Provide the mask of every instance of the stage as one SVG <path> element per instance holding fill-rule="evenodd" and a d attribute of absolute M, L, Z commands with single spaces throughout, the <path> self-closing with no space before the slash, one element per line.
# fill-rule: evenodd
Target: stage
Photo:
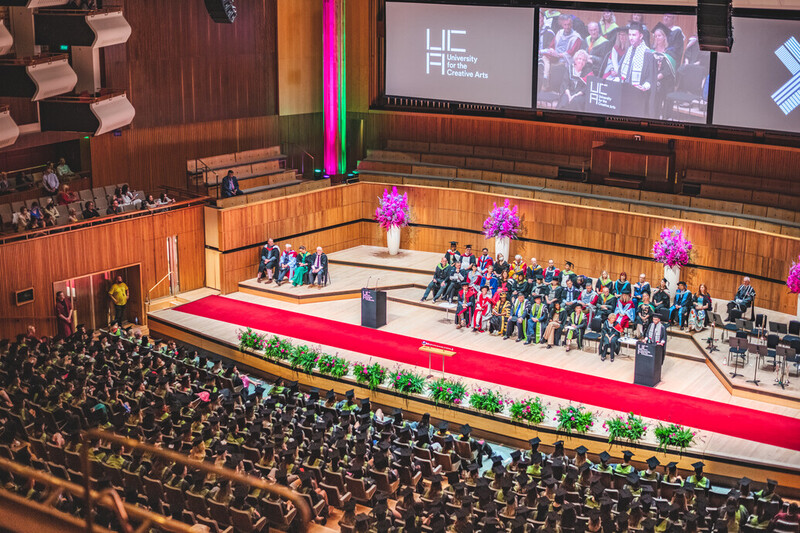
<path fill-rule="evenodd" d="M 698 456 L 729 471 L 761 480 L 764 470 L 773 470 L 786 483 L 800 488 L 800 395 L 794 382 L 786 391 L 772 385 L 772 372 L 762 369 L 762 387 L 745 386 L 744 380 L 752 377 L 753 363 L 742 372 L 748 377 L 725 380 L 728 371 L 720 357 L 728 348 L 708 356 L 704 349 L 707 330 L 692 336 L 671 335 L 661 383 L 653 389 L 633 385 L 633 350 L 623 348 L 623 354 L 614 363 L 601 361 L 594 352 L 532 346 L 453 327 L 452 311 L 439 305 L 418 302 L 440 254 L 404 250 L 397 256 L 388 256 L 384 249 L 362 246 L 328 255 L 333 283 L 321 289 L 257 283 L 253 279 L 240 283 L 240 292 L 221 297 L 211 297 L 176 308 L 151 312 L 148 322 L 154 333 L 190 342 L 270 374 L 290 375 L 304 383 L 323 385 L 321 378 L 298 373 L 237 351 L 237 330 L 248 327 L 273 333 L 341 355 L 352 361 L 378 360 L 391 371 L 400 365 L 427 374 L 427 354 L 415 353 L 421 339 L 455 347 L 457 355 L 447 362 L 446 373 L 471 387 L 490 386 L 515 399 L 537 395 L 550 405 L 550 415 L 538 432 L 555 434 L 554 411 L 572 400 L 591 407 L 600 422 L 615 413 L 632 411 L 643 416 L 653 428 L 656 420 L 683 423 L 698 430 L 695 443 L 680 460 L 688 466 Z M 524 441 L 538 430 L 510 423 L 507 417 L 490 417 L 477 413 L 453 412 L 425 404 L 424 398 L 413 401 L 391 397 L 387 392 L 357 392 L 359 398 L 369 393 L 375 401 L 417 403 L 418 410 L 453 421 L 473 418 L 488 433 Z M 360 288 L 367 284 L 388 290 L 388 324 L 377 332 L 356 327 L 360 322 Z M 570 439 L 575 447 L 579 441 L 596 453 L 608 448 L 608 437 L 599 424 L 584 437 Z M 653 454 L 656 442 L 650 431 L 639 447 L 635 459 L 642 460 Z M 545 444 L 562 437 L 542 435 Z M 337 393 L 354 387 L 342 383 Z M 442 362 L 434 360 L 434 371 Z"/>

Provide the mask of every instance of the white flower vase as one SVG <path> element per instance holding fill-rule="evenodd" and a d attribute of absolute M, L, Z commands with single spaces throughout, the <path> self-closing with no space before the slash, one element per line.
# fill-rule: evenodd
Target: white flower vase
<path fill-rule="evenodd" d="M 799 320 L 800 318 L 800 293 L 798 293 L 797 296 L 797 316 Z"/>
<path fill-rule="evenodd" d="M 677 289 L 677 285 L 680 280 L 680 275 L 681 267 L 676 265 L 672 267 L 668 266 L 665 263 L 664 268 L 664 278 L 667 280 L 668 292 L 670 294 L 671 300 L 674 300 Z"/>
<path fill-rule="evenodd" d="M 506 237 L 501 237 L 497 236 L 499 237 L 495 237 L 495 260 L 499 254 L 502 254 L 505 260 L 509 262 L 509 253 L 510 239 Z"/>
<path fill-rule="evenodd" d="M 387 244 L 388 250 L 390 255 L 397 255 L 399 251 L 400 246 L 401 228 L 400 226 L 391 226 L 387 231 Z"/>

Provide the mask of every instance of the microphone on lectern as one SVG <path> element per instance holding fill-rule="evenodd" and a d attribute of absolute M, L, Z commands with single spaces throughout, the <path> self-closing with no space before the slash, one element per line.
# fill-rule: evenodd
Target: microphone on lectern
<path fill-rule="evenodd" d="M 371 279 L 371 274 L 368 278 L 367 282 L 365 286 L 367 288 L 369 288 L 369 282 Z"/>

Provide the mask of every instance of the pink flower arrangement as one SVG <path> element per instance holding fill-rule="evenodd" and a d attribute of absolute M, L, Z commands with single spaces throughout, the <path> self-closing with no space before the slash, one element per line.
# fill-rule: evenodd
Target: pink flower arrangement
<path fill-rule="evenodd" d="M 499 237 L 503 238 L 516 239 L 521 227 L 521 222 L 518 213 L 518 206 L 510 207 L 509 199 L 505 199 L 504 204 L 499 208 L 495 202 L 488 218 L 484 221 L 483 228 L 483 233 L 486 238 L 494 238 Z"/>
<path fill-rule="evenodd" d="M 797 262 L 793 262 L 792 266 L 789 272 L 786 283 L 791 293 L 800 294 L 800 255 Z"/>
<path fill-rule="evenodd" d="M 654 242 L 652 251 L 654 260 L 670 267 L 678 266 L 681 267 L 686 265 L 689 261 L 693 243 L 684 237 L 682 230 L 675 228 L 664 228 L 660 235 L 660 239 Z"/>
<path fill-rule="evenodd" d="M 408 225 L 410 217 L 407 194 L 400 195 L 396 187 L 392 187 L 391 193 L 385 189 L 382 198 L 379 198 L 379 204 L 375 212 L 374 218 L 385 231 L 392 227 L 403 227 Z"/>

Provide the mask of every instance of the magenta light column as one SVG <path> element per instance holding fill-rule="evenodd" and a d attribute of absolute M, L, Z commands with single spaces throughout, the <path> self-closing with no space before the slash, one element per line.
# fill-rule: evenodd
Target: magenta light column
<path fill-rule="evenodd" d="M 324 168 L 327 175 L 344 174 L 346 167 L 346 70 L 345 47 L 345 0 L 323 0 L 323 56 L 324 130 L 323 134 L 324 150 Z"/>

